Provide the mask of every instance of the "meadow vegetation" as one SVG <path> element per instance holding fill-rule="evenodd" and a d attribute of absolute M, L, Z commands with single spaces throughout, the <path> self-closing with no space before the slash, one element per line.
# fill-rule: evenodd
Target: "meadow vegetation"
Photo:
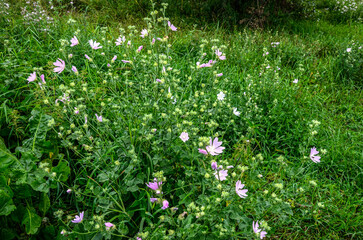
<path fill-rule="evenodd" d="M 363 44 L 362 5 L 355 1 L 300 1 L 294 5 L 282 0 L 286 7 L 276 10 L 273 5 L 265 5 L 267 13 L 259 14 L 254 5 L 243 12 L 233 11 L 234 1 L 226 1 L 218 16 L 214 0 L 204 5 L 194 5 L 199 1 L 187 1 L 180 12 L 177 5 L 139 1 L 115 1 L 14 1 L 0 0 L 0 239 L 263 239 L 363 239 L 362 228 L 362 113 Z M 205 15 L 204 21 L 197 20 L 196 15 L 204 13 L 207 7 L 217 14 Z M 232 17 L 228 21 L 217 21 L 226 14 Z M 273 17 L 268 13 L 280 13 Z"/>

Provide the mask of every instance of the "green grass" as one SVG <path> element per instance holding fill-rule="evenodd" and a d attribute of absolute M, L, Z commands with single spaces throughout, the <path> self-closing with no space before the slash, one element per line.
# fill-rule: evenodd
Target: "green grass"
<path fill-rule="evenodd" d="M 77 12 L 49 12 L 55 21 L 47 31 L 43 31 L 47 24 L 26 21 L 10 9 L 11 17 L 0 19 L 0 170 L 5 173 L 0 178 L 0 207 L 1 239 L 62 238 L 61 231 L 66 230 L 69 238 L 145 239 L 253 239 L 252 221 L 262 222 L 268 238 L 291 239 L 358 239 L 363 237 L 361 209 L 362 201 L 362 104 L 363 50 L 358 48 L 363 45 L 363 28 L 361 24 L 334 25 L 328 22 L 290 19 L 274 28 L 259 30 L 236 28 L 232 30 L 221 27 L 227 23 L 199 26 L 183 25 L 183 19 L 172 21 L 179 31 L 172 32 L 160 24 L 149 33 L 154 37 L 170 36 L 167 43 L 158 41 L 152 46 L 151 37 L 139 38 L 140 32 L 147 25 L 136 17 L 136 34 L 128 36 L 133 19 L 123 23 L 113 21 L 110 15 L 106 26 L 102 9 L 91 13 Z M 221 155 L 204 157 L 197 148 L 204 148 L 210 137 L 218 137 L 225 149 Z M 212 68 L 195 69 L 196 62 L 205 63 L 216 56 L 210 48 L 214 45 L 221 49 L 227 59 L 216 63 Z M 213 161 L 224 166 L 232 165 L 226 181 L 217 181 L 210 166 Z M 158 196 L 146 186 L 155 177 L 163 182 L 162 199 L 151 205 L 149 198 Z M 119 26 L 125 27 L 127 40 L 132 39 L 132 45 L 115 47 L 114 43 L 120 34 Z M 61 74 L 53 73 L 53 63 L 58 57 L 66 61 L 66 69 Z M 244 199 L 238 197 L 234 189 L 237 180 L 241 180 L 248 192 Z M 313 163 L 308 156 L 313 146 L 320 151 L 321 163 Z M 75 224 L 70 221 L 83 210 L 86 214 L 83 223 Z M 91 51 L 88 39 L 99 41 L 104 48 Z M 69 41 L 76 34 L 81 44 L 70 49 Z M 33 71 L 37 71 L 37 81 L 28 84 L 26 80 Z M 69 95 L 71 102 L 54 104 L 64 94 Z M 184 143 L 178 138 L 182 131 L 188 132 L 190 139 Z M 43 73 L 47 84 L 41 88 L 36 84 Z M 168 200 L 170 208 L 161 211 L 162 200 Z M 110 230 L 105 230 L 104 222 L 112 222 L 116 226 Z M 174 105 L 167 93 L 169 87 L 177 101 Z M 221 91 L 226 94 L 225 100 L 217 101 L 217 94 Z M 70 71 L 72 64 L 78 68 L 79 76 Z M 95 113 L 104 117 L 103 122 L 96 122 Z M 239 117 L 232 114 L 234 106 L 241 113 Z M 132 60 L 132 64 L 121 63 L 121 59 Z M 173 68 L 162 73 L 162 65 Z M 88 54 L 94 61 L 87 61 L 83 54 Z M 141 45 L 145 46 L 139 54 L 135 50 Z M 114 54 L 118 56 L 115 62 L 110 62 Z M 155 82 L 156 78 L 164 80 L 163 84 Z M 77 22 L 67 23 L 71 16 Z M 280 42 L 276 48 L 270 42 Z M 77 115 L 74 106 L 80 111 Z"/>

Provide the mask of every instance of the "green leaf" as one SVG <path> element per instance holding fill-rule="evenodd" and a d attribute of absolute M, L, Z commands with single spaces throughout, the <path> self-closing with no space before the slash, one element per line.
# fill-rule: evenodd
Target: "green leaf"
<path fill-rule="evenodd" d="M 40 233 L 41 234 L 37 235 L 37 239 L 56 239 L 56 237 L 57 233 L 55 227 L 53 225 L 49 225 L 51 226 L 42 227 L 40 231 Z"/>
<path fill-rule="evenodd" d="M 35 154 L 37 158 L 40 158 L 42 154 L 42 148 L 43 144 L 46 140 L 46 134 L 51 127 L 47 125 L 52 118 L 52 117 L 38 110 L 33 110 L 31 113 L 32 116 L 29 119 L 29 132 L 31 136 L 31 137 L 23 141 L 23 147 L 30 150 L 33 154 Z"/>
<path fill-rule="evenodd" d="M 34 134 L 33 137 L 32 150 L 34 150 L 35 144 L 37 140 L 38 139 L 45 140 L 46 133 L 49 129 L 48 122 L 51 118 L 50 116 L 46 115 L 41 112 L 37 110 L 33 110 L 31 113 L 32 117 L 29 119 L 30 127 L 29 129 L 32 134 Z"/>
<path fill-rule="evenodd" d="M 31 187 L 27 184 L 20 184 L 18 185 L 12 185 L 12 189 L 17 199 L 25 199 L 33 196 L 34 192 Z"/>
<path fill-rule="evenodd" d="M 10 240 L 15 238 L 16 236 L 16 234 L 14 230 L 12 229 L 4 229 L 4 228 L 0 230 L 0 239 L 5 239 Z"/>
<path fill-rule="evenodd" d="M 46 193 L 42 193 L 41 196 L 39 204 L 39 209 L 42 213 L 44 217 L 45 215 L 48 210 L 50 206 L 50 201 L 48 195 Z"/>
<path fill-rule="evenodd" d="M 21 151 L 21 155 L 20 162 L 22 165 L 24 171 L 28 173 L 34 172 L 37 168 L 37 164 L 35 163 L 39 162 L 39 160 L 34 154 L 30 152 L 30 149 L 26 149 L 22 148 Z M 19 151 L 20 151 L 18 147 L 17 149 Z"/>
<path fill-rule="evenodd" d="M 26 207 L 25 207 L 21 204 L 19 204 L 14 212 L 12 212 L 12 213 L 8 218 L 12 220 L 14 222 L 19 224 L 20 225 L 24 216 L 24 215 L 26 211 Z"/>
<path fill-rule="evenodd" d="M 18 160 L 15 156 L 14 157 L 8 149 L 7 149 L 5 144 L 2 138 L 0 136 L 0 171 L 4 170 L 5 169 L 14 164 L 14 162 L 17 162 Z"/>
<path fill-rule="evenodd" d="M 122 222 L 118 225 L 118 229 L 119 231 L 122 235 L 126 235 L 129 231 L 128 227 L 127 226 L 124 222 Z"/>
<path fill-rule="evenodd" d="M 16 209 L 15 205 L 13 203 L 12 196 L 13 198 L 13 193 L 11 189 L 6 183 L 6 179 L 4 176 L 0 176 L 0 216 L 3 215 L 7 216 L 8 215 L 14 210 Z"/>
<path fill-rule="evenodd" d="M 46 176 L 46 172 L 45 171 L 41 169 L 37 169 L 37 170 L 33 172 L 28 174 L 28 178 L 27 180 L 29 184 L 33 189 L 33 190 L 42 192 L 46 193 L 49 192 L 49 185 L 48 181 L 44 178 Z"/>
<path fill-rule="evenodd" d="M 8 193 L 8 192 L 1 189 L 0 190 L 0 216 L 5 215 L 5 216 L 9 215 L 12 211 L 16 209 L 15 205 L 14 205 L 11 197 Z"/>
<path fill-rule="evenodd" d="M 134 185 L 129 187 L 128 186 L 127 191 L 134 192 L 138 191 L 139 190 L 138 186 Z"/>
<path fill-rule="evenodd" d="M 26 233 L 29 234 L 35 234 L 38 230 L 39 226 L 40 227 L 42 219 L 39 215 L 37 215 L 34 208 L 31 208 L 27 207 L 23 218 L 22 223 L 23 224 L 25 225 Z"/>
<path fill-rule="evenodd" d="M 67 180 L 70 173 L 70 167 L 69 167 L 67 162 L 62 160 L 63 161 L 60 161 L 56 167 L 52 168 L 52 172 L 56 172 L 58 177 L 60 181 L 65 182 Z"/>
<path fill-rule="evenodd" d="M 103 239 L 103 235 L 100 233 L 98 233 L 94 235 L 91 240 L 99 240 Z"/>
<path fill-rule="evenodd" d="M 98 180 L 101 182 L 105 182 L 109 180 L 109 177 L 105 174 L 107 173 L 101 172 L 98 176 Z"/>
<path fill-rule="evenodd" d="M 142 180 L 138 178 L 133 178 L 135 179 L 132 179 L 126 182 L 127 190 L 127 191 L 134 192 L 138 191 L 139 189 L 140 188 L 136 185 L 139 184 L 143 183 L 143 181 Z"/>

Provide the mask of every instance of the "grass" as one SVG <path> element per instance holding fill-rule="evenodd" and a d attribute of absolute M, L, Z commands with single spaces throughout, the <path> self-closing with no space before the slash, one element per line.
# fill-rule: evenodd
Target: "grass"
<path fill-rule="evenodd" d="M 363 29 L 361 24 L 332 24 L 324 21 L 290 20 L 274 29 L 256 30 L 237 28 L 230 30 L 211 24 L 204 26 L 183 26 L 182 20 L 172 22 L 179 30 L 172 33 L 166 25 L 149 22 L 154 26 L 145 39 L 139 37 L 141 30 L 147 26 L 139 20 L 135 31 L 125 23 L 97 21 L 103 18 L 102 11 L 85 16 L 80 12 L 58 14 L 57 9 L 51 14 L 55 21 L 48 30 L 45 22 L 26 21 L 10 10 L 11 17 L 1 19 L 0 64 L 0 169 L 5 173 L 0 179 L 2 209 L 0 213 L 1 239 L 66 237 L 84 239 L 96 238 L 117 239 L 140 237 L 144 239 L 256 239 L 251 223 L 257 220 L 270 238 L 293 239 L 358 239 L 362 237 L 361 197 L 362 181 L 362 49 Z M 218 137 L 225 149 L 219 156 L 201 155 L 197 148 L 205 148 L 211 138 Z M 210 166 L 213 161 L 225 168 L 229 165 L 227 180 L 219 182 Z M 146 186 L 154 177 L 163 182 L 161 196 Z M 66 70 L 59 74 L 53 72 L 53 63 L 58 57 L 66 61 Z M 248 192 L 246 198 L 239 198 L 234 189 L 237 180 L 241 180 Z M 321 157 L 321 163 L 313 163 L 309 157 L 311 147 L 316 147 Z M 205 63 L 210 59 L 217 59 L 212 68 L 196 69 L 196 62 Z M 114 43 L 121 34 L 133 42 L 129 48 L 126 43 L 116 47 Z M 218 60 L 211 47 L 216 45 L 227 56 L 225 61 Z M 99 42 L 104 48 L 92 51 L 87 43 L 90 38 Z M 82 210 L 86 213 L 82 224 L 70 223 Z M 70 49 L 69 41 L 76 34 L 81 44 Z M 39 78 L 29 84 L 26 79 L 34 70 Z M 167 35 L 169 39 L 151 44 L 152 37 L 162 37 Z M 189 132 L 189 141 L 183 142 L 178 136 L 183 132 Z M 40 73 L 45 75 L 46 85 L 38 86 Z M 220 91 L 226 95 L 224 100 L 216 100 Z M 169 208 L 161 210 L 164 200 L 169 201 Z M 106 221 L 115 224 L 112 229 L 106 230 Z M 96 121 L 95 114 L 104 116 L 102 122 Z M 71 71 L 72 64 L 78 68 L 78 75 Z M 150 197 L 159 197 L 155 203 L 150 203 Z M 233 106 L 242 114 L 233 115 Z M 84 53 L 92 57 L 92 62 L 84 58 Z M 71 100 L 57 101 L 67 95 Z M 126 32 L 120 32 L 119 26 L 124 26 Z M 143 48 L 139 54 L 136 50 L 141 44 Z M 275 48 L 271 42 L 280 42 Z M 111 63 L 114 54 L 118 59 Z M 134 62 L 122 63 L 122 59 Z"/>

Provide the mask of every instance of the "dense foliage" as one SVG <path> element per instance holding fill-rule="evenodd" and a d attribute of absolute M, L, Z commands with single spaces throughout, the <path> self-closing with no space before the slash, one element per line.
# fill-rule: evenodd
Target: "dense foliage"
<path fill-rule="evenodd" d="M 226 28 L 232 28 L 237 25 L 247 26 L 255 28 L 262 28 L 284 22 L 289 18 L 301 19 L 306 18 L 318 20 L 324 20 L 336 23 L 359 22 L 363 22 L 363 5 L 361 1 L 355 0 L 265 0 L 195 0 L 180 1 L 166 0 L 159 0 L 155 2 L 157 10 L 164 3 L 169 3 L 168 14 L 171 18 L 181 18 L 183 22 L 190 24 L 210 22 L 218 22 Z M 115 19 L 132 19 L 142 18 L 148 14 L 152 7 L 151 1 L 147 0 L 83 0 L 74 2 L 74 6 L 91 13 L 94 10 L 108 13 L 100 17 L 106 22 Z M 65 7 L 69 6 L 68 1 L 57 1 L 56 3 Z"/>
<path fill-rule="evenodd" d="M 32 1 L 11 4 L 1 0 L 0 73 L 0 239 L 56 238 L 61 239 L 255 239 L 264 238 L 333 239 L 362 237 L 360 209 L 361 196 L 362 82 L 363 73 L 362 26 L 351 21 L 349 25 L 332 25 L 326 22 L 295 21 L 290 18 L 281 30 L 260 32 L 237 28 L 231 33 L 210 24 L 211 31 L 203 31 L 197 26 L 182 29 L 183 23 L 168 18 L 167 4 L 148 3 L 148 16 L 137 26 L 112 22 L 105 26 L 103 18 L 108 6 L 122 6 L 111 0 L 90 16 L 81 12 L 106 1 L 82 1 L 73 4 L 62 1 L 45 3 Z"/>

